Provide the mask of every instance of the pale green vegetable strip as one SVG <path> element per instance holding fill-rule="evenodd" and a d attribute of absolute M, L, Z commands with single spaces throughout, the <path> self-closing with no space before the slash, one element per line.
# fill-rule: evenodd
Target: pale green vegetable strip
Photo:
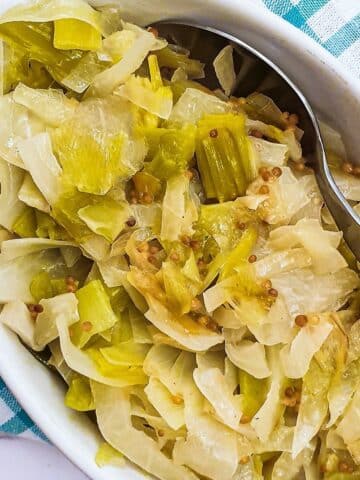
<path fill-rule="evenodd" d="M 111 307 L 110 301 L 102 284 L 99 280 L 94 280 L 76 292 L 76 296 L 78 300 L 78 307 L 80 322 L 72 327 L 72 339 L 79 347 L 83 347 L 94 334 L 100 333 L 112 327 L 117 322 L 117 318 Z"/>
<path fill-rule="evenodd" d="M 108 465 L 117 466 L 121 467 L 125 465 L 125 460 L 122 454 L 118 451 L 112 447 L 108 443 L 104 442 L 100 446 L 96 455 L 95 460 L 96 464 L 101 468 Z"/>
<path fill-rule="evenodd" d="M 58 49 L 65 50 L 77 49 L 82 50 L 99 50 L 101 46 L 101 34 L 93 27 L 85 22 L 73 19 L 62 19 L 54 21 L 54 47 Z"/>
<path fill-rule="evenodd" d="M 161 480 L 360 480 L 360 294 L 359 265 L 347 248 L 323 200 L 301 142 L 309 132 L 285 100 L 278 105 L 263 93 L 249 92 L 244 99 L 232 96 L 258 73 L 250 59 L 240 60 L 234 46 L 226 42 L 211 54 L 215 63 L 204 66 L 196 36 L 181 37 L 176 31 L 162 39 L 162 26 L 139 27 L 125 20 L 139 15 L 143 6 L 126 1 L 110 6 L 84 0 L 38 0 L 15 6 L 0 16 L 0 217 L 0 322 L 43 362 L 54 368 L 68 385 L 64 400 L 69 415 L 89 414 L 101 435 L 93 446 L 95 464 L 116 476 L 148 475 Z M 360 210 L 360 181 L 349 161 L 340 134 L 322 124 L 325 147 L 335 181 L 357 214 Z M 261 82 L 261 91 L 272 92 L 272 79 Z"/>

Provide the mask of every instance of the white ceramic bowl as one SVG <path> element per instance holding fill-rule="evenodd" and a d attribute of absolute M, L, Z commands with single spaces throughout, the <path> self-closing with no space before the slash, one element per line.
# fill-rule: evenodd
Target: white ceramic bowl
<path fill-rule="evenodd" d="M 254 0 L 171 0 L 117 0 L 123 5 L 125 17 L 143 24 L 166 18 L 182 18 L 215 27 L 236 35 L 278 63 L 301 88 L 319 114 L 342 133 L 348 150 L 354 160 L 360 159 L 360 144 L 356 127 L 360 114 L 360 82 L 345 70 L 340 63 L 314 42 L 299 31 L 267 11 L 261 6 L 254 5 Z M 18 341 L 17 337 L 0 325 L 0 374 L 27 412 L 56 446 L 60 449 L 77 465 L 94 480 L 135 480 L 144 478 L 140 472 L 130 465 L 121 470 L 110 467 L 99 469 L 93 460 L 100 440 L 96 429 L 85 415 L 76 414 L 64 406 L 64 388 L 61 382 L 44 367 L 37 362 Z M 0 13 L 19 2 L 15 0 L 0 0 Z M 93 0 L 91 4 L 98 5 L 105 4 L 106 0 Z"/>

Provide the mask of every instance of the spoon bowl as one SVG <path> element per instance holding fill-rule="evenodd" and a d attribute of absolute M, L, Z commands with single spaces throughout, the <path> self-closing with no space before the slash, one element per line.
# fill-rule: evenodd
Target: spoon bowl
<path fill-rule="evenodd" d="M 256 91 L 270 97 L 282 111 L 289 111 L 298 115 L 299 119 L 299 126 L 304 132 L 301 144 L 308 166 L 313 168 L 320 191 L 329 210 L 337 226 L 343 233 L 344 239 L 356 258 L 360 261 L 360 219 L 349 204 L 336 184 L 328 166 L 325 150 L 316 116 L 305 96 L 284 71 L 264 55 L 235 36 L 223 32 L 217 29 L 181 22 L 175 20 L 155 23 L 151 26 L 157 29 L 160 36 L 166 38 L 169 42 L 190 51 L 193 57 L 198 59 L 205 64 L 205 78 L 198 80 L 208 88 L 214 90 L 220 87 L 212 65 L 215 58 L 221 49 L 230 44 L 234 50 L 234 64 L 237 75 L 237 81 L 232 93 L 235 97 L 245 97 Z"/>

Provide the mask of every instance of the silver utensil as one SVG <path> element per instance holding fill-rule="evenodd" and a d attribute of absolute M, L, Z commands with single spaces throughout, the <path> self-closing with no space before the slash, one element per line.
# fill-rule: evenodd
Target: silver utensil
<path fill-rule="evenodd" d="M 299 126 L 305 131 L 301 144 L 307 160 L 307 165 L 313 168 L 320 191 L 329 210 L 337 226 L 343 233 L 344 239 L 355 256 L 360 262 L 360 219 L 348 203 L 336 184 L 329 169 L 318 123 L 315 115 L 309 103 L 303 93 L 281 69 L 264 55 L 234 36 L 212 28 L 172 20 L 159 22 L 150 26 L 157 29 L 160 36 L 168 39 L 171 43 L 190 50 L 192 57 L 201 60 L 205 65 L 205 78 L 199 81 L 212 90 L 220 88 L 212 65 L 214 59 L 222 48 L 230 44 L 234 47 L 234 61 L 236 69 L 239 73 L 237 77 L 238 81 L 232 95 L 244 97 L 255 91 L 264 93 L 273 99 L 280 109 L 298 114 L 300 121 Z"/>

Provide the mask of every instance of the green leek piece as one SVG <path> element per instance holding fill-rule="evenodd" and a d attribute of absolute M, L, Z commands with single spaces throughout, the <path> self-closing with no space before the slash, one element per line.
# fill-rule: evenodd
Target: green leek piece
<path fill-rule="evenodd" d="M 95 461 L 98 467 L 101 468 L 108 465 L 123 466 L 125 462 L 123 455 L 109 444 L 105 442 L 100 445 L 95 458 Z"/>
<path fill-rule="evenodd" d="M 268 124 L 270 124 L 282 129 L 286 129 L 287 124 L 281 110 L 277 106 L 273 100 L 269 97 L 261 93 L 256 92 L 251 94 L 246 98 L 246 102 L 244 105 L 244 109 L 248 116 L 253 119 L 262 121 Z"/>
<path fill-rule="evenodd" d="M 69 240 L 70 238 L 66 231 L 62 226 L 58 225 L 54 219 L 49 215 L 43 212 L 36 211 L 36 221 L 37 225 L 36 230 L 36 236 L 43 238 L 48 238 L 54 240 Z"/>
<path fill-rule="evenodd" d="M 151 161 L 145 162 L 144 171 L 162 180 L 167 180 L 173 176 L 182 173 L 186 171 L 194 155 L 195 149 L 195 142 L 196 128 L 192 125 L 188 125 L 180 129 L 156 129 L 147 131 L 147 140 L 149 144 L 149 154 Z"/>
<path fill-rule="evenodd" d="M 199 220 L 197 224 L 197 235 L 205 239 L 216 239 L 220 242 L 222 252 L 235 248 L 241 239 L 243 231 L 237 226 L 242 223 L 245 225 L 256 223 L 256 218 L 255 214 L 236 201 L 232 201 L 218 204 L 201 205 L 200 210 Z M 216 250 L 212 241 L 208 246 L 211 250 Z"/>
<path fill-rule="evenodd" d="M 70 408 L 82 412 L 90 411 L 95 409 L 95 406 L 88 378 L 81 376 L 75 376 L 71 381 L 69 388 L 65 396 L 65 405 Z"/>
<path fill-rule="evenodd" d="M 108 197 L 80 192 L 71 187 L 63 191 L 59 201 L 52 207 L 52 215 L 55 219 L 68 233 L 72 237 L 80 243 L 84 242 L 88 239 L 94 237 L 94 231 L 100 229 L 103 233 L 107 232 L 110 236 L 114 235 L 113 231 L 120 226 L 114 226 L 114 219 L 109 217 L 99 218 L 100 213 L 110 210 L 106 207 L 112 206 L 113 211 L 115 202 L 119 207 L 123 204 L 113 201 Z M 84 221 L 80 218 L 81 212 L 82 210 Z M 121 219 L 123 210 L 120 207 Z M 90 206 L 97 208 L 86 208 Z M 96 218 L 100 221 L 95 222 Z"/>
<path fill-rule="evenodd" d="M 54 37 L 53 44 L 56 49 L 65 50 L 70 50 L 74 49 L 92 51 L 100 50 L 102 43 L 102 38 L 101 33 L 88 23 L 75 19 L 61 19 L 54 21 Z"/>
<path fill-rule="evenodd" d="M 36 302 L 40 302 L 40 300 L 50 298 L 68 292 L 68 287 L 65 278 L 51 278 L 48 272 L 43 271 L 34 276 L 30 284 L 30 291 Z M 73 284 L 77 287 L 79 282 L 77 281 Z"/>
<path fill-rule="evenodd" d="M 75 125 L 71 124 L 65 124 L 54 132 L 52 139 L 54 151 L 63 169 L 64 180 L 75 187 L 82 192 L 103 195 L 107 193 L 119 177 L 127 173 L 124 167 L 120 161 L 124 143 L 124 136 L 120 131 L 117 135 L 99 131 L 96 133 L 81 126 L 76 130 Z"/>
<path fill-rule="evenodd" d="M 247 260 L 256 243 L 258 235 L 255 226 L 251 226 L 245 230 L 238 244 L 235 249 L 231 252 L 227 258 L 222 270 L 220 277 L 220 281 L 224 279 L 233 273 L 234 273 L 234 267 L 238 266 L 245 260 Z"/>
<path fill-rule="evenodd" d="M 93 204 L 93 197 L 92 195 L 80 192 L 73 188 L 69 188 L 68 190 L 64 191 L 60 199 L 52 208 L 52 214 L 55 220 L 74 238 L 79 242 L 83 241 L 88 237 L 92 236 L 94 234 L 81 219 L 78 215 L 78 210 L 88 205 Z"/>
<path fill-rule="evenodd" d="M 91 230 L 95 233 L 101 235 L 111 243 L 112 243 L 121 232 L 124 229 L 125 223 L 128 219 L 130 215 L 130 208 L 126 202 L 118 202 L 110 198 L 103 197 L 98 204 L 85 206 L 78 211 L 78 215 Z"/>
<path fill-rule="evenodd" d="M 110 363 L 114 365 L 125 366 L 139 366 L 143 365 L 146 356 L 150 347 L 147 345 L 136 343 L 133 341 L 125 341 L 127 342 L 122 342 L 114 346 L 105 347 L 100 349 L 100 351 L 106 360 Z"/>
<path fill-rule="evenodd" d="M 118 320 L 113 327 L 112 332 L 111 344 L 115 345 L 121 344 L 124 342 L 130 341 L 133 337 L 131 323 L 130 324 L 129 312 L 127 308 L 119 314 L 117 311 Z"/>
<path fill-rule="evenodd" d="M 241 317 L 244 322 L 256 324 L 261 322 L 275 301 L 275 298 L 270 296 L 267 292 L 266 288 L 261 284 L 255 276 L 252 266 L 247 260 L 244 260 L 236 266 L 236 274 L 224 280 L 224 287 L 234 302 L 237 313 Z"/>
<path fill-rule="evenodd" d="M 76 292 L 76 296 L 78 300 L 78 309 L 80 320 L 72 326 L 72 342 L 81 348 L 88 342 L 93 335 L 103 332 L 112 327 L 119 320 L 111 308 L 110 300 L 100 280 L 93 280 Z"/>
<path fill-rule="evenodd" d="M 94 348 L 89 348 L 85 350 L 85 351 L 94 362 L 96 365 L 98 370 L 101 374 L 110 378 L 124 379 L 124 384 L 133 385 L 140 384 L 138 385 L 143 385 L 148 382 L 148 378 L 145 374 L 142 367 L 138 366 L 126 366 L 116 365 L 112 364 L 105 359 L 98 349 Z"/>
<path fill-rule="evenodd" d="M 81 52 L 65 52 L 56 50 L 52 45 L 53 29 L 53 25 L 50 23 L 11 22 L 0 25 L 0 37 L 4 39 L 9 45 L 19 48 L 27 55 L 29 59 L 34 60 L 44 65 L 55 79 L 59 81 L 67 75 L 75 66 L 77 62 L 82 56 Z"/>
<path fill-rule="evenodd" d="M 8 44 L 3 41 L 0 47 L 3 65 L 0 69 L 0 94 L 5 94 L 13 90 L 20 82 L 32 88 L 40 88 L 44 89 L 49 87 L 53 81 L 53 79 L 44 67 L 39 63 L 35 61 L 29 61 L 27 54 L 21 49 L 13 45 Z"/>
<path fill-rule="evenodd" d="M 124 287 L 120 286 L 118 287 L 110 288 L 106 287 L 106 291 L 109 297 L 112 308 L 116 315 L 119 316 L 131 303 L 130 298 Z"/>
<path fill-rule="evenodd" d="M 148 60 L 149 69 L 151 82 L 153 89 L 156 90 L 164 85 L 163 84 L 163 83 L 159 65 L 157 57 L 155 54 L 151 54 L 153 55 L 149 55 Z"/>
<path fill-rule="evenodd" d="M 52 288 L 50 275 L 46 272 L 40 272 L 33 278 L 30 284 L 30 291 L 32 295 L 37 303 L 41 300 L 53 297 L 53 288 Z"/>
<path fill-rule="evenodd" d="M 163 281 L 166 295 L 166 299 L 170 310 L 177 315 L 183 315 L 189 312 L 191 308 L 191 303 L 194 296 L 190 290 L 190 281 L 181 271 L 176 265 L 171 262 L 164 262 L 162 267 Z"/>
<path fill-rule="evenodd" d="M 76 50 L 58 50 L 53 45 L 53 23 L 10 22 L 8 23 L 0 24 L 0 39 L 2 39 L 10 46 L 18 51 L 21 58 L 21 56 L 29 62 L 34 61 L 43 66 L 56 81 L 62 84 L 65 82 L 68 87 L 80 93 L 85 90 L 96 74 L 105 69 L 108 63 L 102 62 L 97 58 L 88 56 L 92 53 Z M 71 78 L 72 72 L 76 72 L 76 78 Z"/>
<path fill-rule="evenodd" d="M 176 70 L 176 69 L 181 68 L 188 74 L 189 78 L 201 78 L 204 76 L 203 69 L 203 64 L 197 60 L 191 59 L 187 55 L 176 52 L 169 47 L 166 47 L 156 52 L 157 59 L 160 68 L 165 67 Z"/>
<path fill-rule="evenodd" d="M 36 219 L 35 210 L 29 207 L 25 207 L 21 214 L 16 220 L 13 225 L 12 229 L 14 233 L 23 238 L 32 238 L 36 237 Z"/>
<path fill-rule="evenodd" d="M 138 193 L 146 194 L 146 193 L 150 194 L 154 199 L 158 195 L 161 189 L 161 184 L 159 180 L 154 176 L 144 171 L 142 171 L 135 174 L 132 178 L 135 188 Z"/>
<path fill-rule="evenodd" d="M 52 208 L 52 215 L 61 226 L 66 233 L 80 243 L 86 243 L 87 240 L 95 237 L 95 235 L 100 235 L 104 237 L 103 242 L 105 243 L 114 241 L 124 227 L 125 223 L 131 215 L 131 211 L 128 204 L 124 201 L 117 201 L 108 196 L 93 195 L 77 191 L 76 189 L 70 188 L 64 191 L 59 200 Z"/>
<path fill-rule="evenodd" d="M 222 202 L 244 195 L 248 184 L 255 178 L 257 174 L 255 160 L 250 141 L 245 132 L 245 119 L 243 115 L 226 114 L 222 115 L 207 115 L 199 123 L 196 151 L 198 165 L 207 198 L 215 198 Z"/>
<path fill-rule="evenodd" d="M 242 370 L 239 370 L 239 378 L 240 392 L 243 396 L 242 404 L 242 408 L 243 414 L 251 418 L 255 415 L 255 414 L 261 407 L 265 400 L 268 388 L 267 387 L 267 381 L 263 380 L 257 379 L 246 372 Z"/>

